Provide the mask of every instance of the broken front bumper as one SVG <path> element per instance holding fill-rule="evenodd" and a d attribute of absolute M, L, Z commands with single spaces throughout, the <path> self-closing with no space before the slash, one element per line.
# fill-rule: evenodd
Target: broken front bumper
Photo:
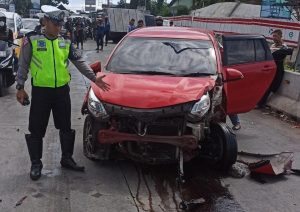
<path fill-rule="evenodd" d="M 184 149 L 188 149 L 192 150 L 197 149 L 198 146 L 197 141 L 197 137 L 193 135 L 171 136 L 148 135 L 142 136 L 128 133 L 124 133 L 116 131 L 104 129 L 98 132 L 98 139 L 99 143 L 104 144 L 108 144 L 121 143 L 125 141 L 145 142 L 154 143 L 159 143 L 168 144 L 179 147 Z"/>

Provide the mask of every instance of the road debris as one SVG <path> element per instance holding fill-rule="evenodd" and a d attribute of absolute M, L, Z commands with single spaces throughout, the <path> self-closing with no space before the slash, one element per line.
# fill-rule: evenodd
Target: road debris
<path fill-rule="evenodd" d="M 16 204 L 15 207 L 16 207 L 20 206 L 27 197 L 28 196 L 26 196 L 22 197 Z"/>
<path fill-rule="evenodd" d="M 238 161 L 241 161 L 245 164 L 247 164 L 251 173 L 258 173 L 272 175 L 277 175 L 285 173 L 291 170 L 294 156 L 293 152 L 283 152 L 275 154 L 259 154 L 243 152 L 239 152 L 239 156 Z"/>
<path fill-rule="evenodd" d="M 238 163 L 233 164 L 231 168 L 229 169 L 228 174 L 230 176 L 236 178 L 242 178 L 247 175 L 247 172 L 249 172 L 248 167 L 248 166 L 242 163 L 236 162 Z"/>

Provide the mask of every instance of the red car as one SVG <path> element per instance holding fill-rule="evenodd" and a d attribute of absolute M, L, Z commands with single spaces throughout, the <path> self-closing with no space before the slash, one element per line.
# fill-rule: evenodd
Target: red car
<path fill-rule="evenodd" d="M 227 169 L 236 161 L 237 153 L 237 144 L 235 135 L 226 124 L 226 115 L 244 113 L 252 110 L 263 95 L 273 79 L 276 69 L 270 50 L 264 37 L 259 35 L 222 35 L 222 49 L 213 32 L 194 28 L 160 27 L 152 27 L 139 29 L 130 33 L 117 45 L 103 70 L 100 63 L 93 65 L 93 69 L 99 75 L 106 75 L 105 79 L 111 86 L 111 90 L 103 93 L 96 85 L 92 83 L 82 108 L 82 113 L 87 115 L 85 120 L 83 142 L 85 156 L 91 159 L 108 160 L 120 154 L 130 159 L 151 164 L 180 162 L 182 168 L 183 161 L 188 161 L 197 156 L 205 158 L 211 161 L 222 169 Z"/>

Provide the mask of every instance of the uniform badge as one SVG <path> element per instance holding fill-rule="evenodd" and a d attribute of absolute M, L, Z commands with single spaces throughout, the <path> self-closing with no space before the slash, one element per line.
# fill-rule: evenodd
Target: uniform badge
<path fill-rule="evenodd" d="M 46 41 L 44 40 L 38 40 L 37 43 L 37 50 L 40 51 L 46 51 L 47 50 L 46 45 Z"/>
<path fill-rule="evenodd" d="M 66 43 L 64 41 L 60 41 L 59 44 L 59 48 L 64 48 L 62 49 L 66 48 Z"/>

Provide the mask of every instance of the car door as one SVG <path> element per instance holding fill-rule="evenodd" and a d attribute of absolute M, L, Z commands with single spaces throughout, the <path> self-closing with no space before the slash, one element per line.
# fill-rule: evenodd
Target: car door
<path fill-rule="evenodd" d="M 226 97 L 226 108 L 227 114 L 235 114 L 248 112 L 253 109 L 269 87 L 275 75 L 276 69 L 276 65 L 274 61 L 268 45 L 264 37 L 255 35 L 222 35 L 223 49 L 223 74 L 225 81 L 224 85 Z M 239 71 L 243 74 L 244 78 L 240 80 L 226 82 L 226 72 L 230 67 Z"/>

